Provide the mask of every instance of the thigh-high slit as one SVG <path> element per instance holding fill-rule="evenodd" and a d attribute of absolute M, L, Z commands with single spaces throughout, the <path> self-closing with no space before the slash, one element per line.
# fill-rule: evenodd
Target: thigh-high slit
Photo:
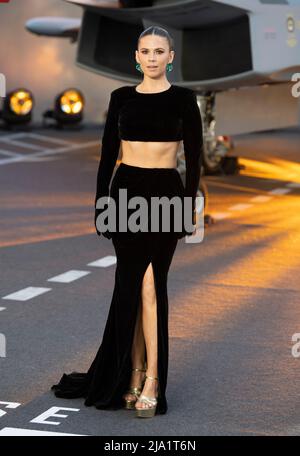
<path fill-rule="evenodd" d="M 128 388 L 131 377 L 131 370 L 133 366 L 131 357 L 136 321 L 138 313 L 138 306 L 142 305 L 141 294 L 143 279 L 148 266 L 152 263 L 156 299 L 157 333 L 157 365 L 158 387 L 158 401 L 156 413 L 164 414 L 167 410 L 166 390 L 168 371 L 169 350 L 168 329 L 168 315 L 169 309 L 167 285 L 168 273 L 178 240 L 177 235 L 173 232 L 149 232 L 117 232 L 112 234 L 112 241 L 116 254 L 117 260 L 115 274 L 115 283 L 111 303 L 101 344 L 95 357 L 90 367 L 86 373 L 73 372 L 69 374 L 64 374 L 58 384 L 52 386 L 56 396 L 67 398 L 84 397 L 86 406 L 94 405 L 97 409 L 117 409 L 123 407 L 123 401 L 122 397 Z M 117 190 L 125 187 L 128 191 L 128 198 L 138 194 L 149 199 L 150 196 L 167 196 L 182 195 L 182 185 L 177 170 L 172 168 L 140 168 L 121 163 L 112 182 L 111 195 L 118 203 Z M 147 350 L 145 354 L 147 361 Z"/>

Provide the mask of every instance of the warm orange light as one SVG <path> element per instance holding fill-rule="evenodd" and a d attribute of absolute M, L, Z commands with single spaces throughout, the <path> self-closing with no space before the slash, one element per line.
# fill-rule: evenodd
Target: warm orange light
<path fill-rule="evenodd" d="M 67 114 L 78 114 L 83 108 L 83 98 L 81 94 L 77 91 L 75 90 L 67 90 L 61 95 L 60 100 L 60 106 L 61 110 Z"/>
<path fill-rule="evenodd" d="M 300 182 L 300 164 L 289 160 L 285 160 L 280 158 L 273 158 L 268 161 L 269 162 L 250 159 L 243 157 L 239 157 L 239 163 L 245 167 L 240 170 L 240 175 L 245 175 L 253 177 L 257 177 L 267 179 L 274 179 L 280 181 L 287 181 Z"/>
<path fill-rule="evenodd" d="M 32 110 L 33 104 L 32 96 L 31 96 L 30 92 L 22 90 L 19 90 L 14 92 L 10 95 L 10 99 L 9 104 L 11 111 L 18 115 L 26 115 Z"/>

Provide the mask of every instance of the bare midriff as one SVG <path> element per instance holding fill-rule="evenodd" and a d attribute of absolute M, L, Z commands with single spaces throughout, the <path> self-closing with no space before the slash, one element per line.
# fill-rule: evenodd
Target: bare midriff
<path fill-rule="evenodd" d="M 160 142 L 137 141 L 121 140 L 121 162 L 128 165 L 149 168 L 177 168 L 177 152 L 180 141 Z"/>

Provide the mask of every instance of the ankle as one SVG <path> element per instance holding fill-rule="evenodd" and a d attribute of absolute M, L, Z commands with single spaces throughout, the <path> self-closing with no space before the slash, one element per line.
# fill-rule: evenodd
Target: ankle
<path fill-rule="evenodd" d="M 153 375 L 149 376 L 151 375 L 146 374 L 145 378 L 145 382 L 144 387 L 146 390 L 155 392 L 155 394 L 157 394 L 158 388 L 158 380 L 157 376 Z"/>
<path fill-rule="evenodd" d="M 145 378 L 145 371 L 139 370 L 137 370 L 133 368 L 131 372 L 131 383 L 133 384 L 140 384 Z M 136 386 L 138 385 L 134 385 Z"/>
<path fill-rule="evenodd" d="M 134 369 L 145 370 L 146 368 L 146 364 L 144 360 L 140 359 L 134 359 L 134 361 L 133 359 L 131 363 L 132 365 L 132 369 Z"/>
<path fill-rule="evenodd" d="M 158 381 L 158 376 L 157 372 L 153 373 L 153 370 L 151 374 L 151 371 L 147 370 L 146 373 L 146 377 L 150 379 L 148 380 L 154 383 Z"/>

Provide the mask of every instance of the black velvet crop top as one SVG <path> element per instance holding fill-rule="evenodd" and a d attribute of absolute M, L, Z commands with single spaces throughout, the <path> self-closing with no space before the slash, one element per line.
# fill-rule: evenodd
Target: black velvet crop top
<path fill-rule="evenodd" d="M 121 139 L 136 141 L 183 141 L 186 166 L 185 196 L 193 196 L 193 210 L 195 206 L 195 199 L 200 179 L 200 173 L 203 156 L 203 144 L 202 121 L 195 93 L 192 89 L 181 87 L 173 84 L 167 90 L 155 93 L 142 93 L 136 91 L 136 86 L 125 86 L 112 90 L 102 139 L 102 148 L 97 177 L 97 188 L 95 202 L 95 208 L 98 198 L 109 195 L 109 186 L 114 168 L 118 157 Z"/>

